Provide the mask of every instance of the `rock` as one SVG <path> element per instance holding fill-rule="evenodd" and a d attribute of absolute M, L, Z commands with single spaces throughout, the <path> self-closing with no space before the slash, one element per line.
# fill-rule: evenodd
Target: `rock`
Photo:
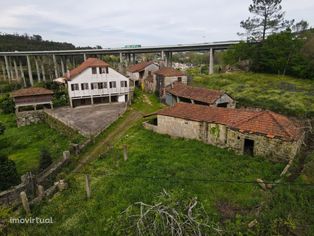
<path fill-rule="evenodd" d="M 267 188 L 263 180 L 261 179 L 256 179 L 256 181 L 263 190 L 267 190 Z"/>
<path fill-rule="evenodd" d="M 255 219 L 249 223 L 248 226 L 249 228 L 253 228 L 254 226 L 258 224 L 258 221 Z"/>
<path fill-rule="evenodd" d="M 58 181 L 58 186 L 57 184 L 59 191 L 62 191 L 68 188 L 68 184 L 63 180 L 59 180 L 61 181 Z"/>

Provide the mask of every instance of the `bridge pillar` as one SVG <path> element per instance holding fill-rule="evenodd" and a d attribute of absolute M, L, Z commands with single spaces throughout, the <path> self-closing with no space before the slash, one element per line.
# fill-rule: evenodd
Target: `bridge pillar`
<path fill-rule="evenodd" d="M 33 79 L 31 67 L 31 64 L 29 55 L 26 56 L 27 62 L 28 70 L 29 80 L 32 87 L 34 83 L 33 84 Z"/>
<path fill-rule="evenodd" d="M 5 67 L 3 63 L 1 63 L 2 71 L 3 75 L 3 79 L 6 80 L 7 80 L 7 76 Z"/>
<path fill-rule="evenodd" d="M 85 53 L 83 54 L 84 60 L 85 62 L 87 59 L 87 55 Z"/>
<path fill-rule="evenodd" d="M 21 77 L 23 81 L 23 86 L 26 87 L 27 86 L 24 73 L 23 69 L 22 62 L 23 61 L 19 60 L 19 66 Z"/>
<path fill-rule="evenodd" d="M 65 74 L 64 63 L 62 55 L 61 57 L 61 66 L 62 76 Z"/>
<path fill-rule="evenodd" d="M 17 59 L 13 58 L 13 62 L 15 73 L 16 79 L 19 80 L 20 80 L 20 79 L 17 66 L 16 60 Z"/>
<path fill-rule="evenodd" d="M 35 55 L 34 60 L 35 58 L 35 65 L 36 69 L 37 77 L 38 82 L 42 81 L 41 80 L 39 67 L 38 63 L 38 59 Z"/>
<path fill-rule="evenodd" d="M 213 74 L 214 72 L 214 58 L 213 53 L 214 55 L 213 48 L 210 48 L 209 55 L 209 74 Z"/>
<path fill-rule="evenodd" d="M 8 57 L 9 67 L 11 79 L 12 81 L 14 78 L 14 76 L 12 64 L 12 58 L 10 57 Z"/>
<path fill-rule="evenodd" d="M 123 55 L 120 51 L 119 55 L 120 59 L 120 63 L 123 63 Z"/>
<path fill-rule="evenodd" d="M 55 54 L 51 55 L 53 56 L 53 60 L 55 73 L 55 78 L 58 78 L 58 73 L 57 62 Z"/>
<path fill-rule="evenodd" d="M 162 49 L 161 54 L 161 60 L 164 61 L 165 59 L 165 53 Z"/>
<path fill-rule="evenodd" d="M 132 55 L 132 63 L 135 64 L 136 62 L 136 54 L 134 52 Z"/>
<path fill-rule="evenodd" d="M 5 65 L 8 78 L 9 82 L 11 82 L 11 76 L 9 66 L 8 60 L 7 56 L 4 56 L 5 61 Z"/>
<path fill-rule="evenodd" d="M 44 66 L 44 56 L 43 58 L 42 56 L 40 65 L 41 67 L 43 81 L 46 81 L 46 78 Z"/>

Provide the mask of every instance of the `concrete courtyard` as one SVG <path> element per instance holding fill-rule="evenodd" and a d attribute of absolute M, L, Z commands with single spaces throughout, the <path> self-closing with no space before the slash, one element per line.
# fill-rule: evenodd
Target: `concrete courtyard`
<path fill-rule="evenodd" d="M 97 135 L 111 124 L 116 120 L 125 112 L 126 108 L 126 104 L 117 103 L 115 104 L 102 104 L 90 106 L 83 106 L 74 108 L 66 107 L 57 108 L 52 110 L 46 110 L 46 113 L 70 127 L 74 129 L 79 131 L 82 135 L 87 136 L 93 135 L 93 136 Z"/>

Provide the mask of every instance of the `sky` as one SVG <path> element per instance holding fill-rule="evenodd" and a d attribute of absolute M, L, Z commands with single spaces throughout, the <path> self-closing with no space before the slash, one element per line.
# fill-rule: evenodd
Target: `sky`
<path fill-rule="evenodd" d="M 245 19 L 249 16 L 248 7 L 252 0 L 160 0 L 156 1 L 140 0 L 57 0 L 0 0 L 0 32 L 27 34 L 39 34 L 46 40 L 69 42 L 77 46 L 87 46 L 118 47 L 126 45 L 137 44 L 145 46 L 211 42 L 229 40 L 238 40 L 237 32 L 241 32 L 240 21 Z M 287 19 L 306 20 L 314 27 L 314 0 L 282 0 L 282 5 Z"/>

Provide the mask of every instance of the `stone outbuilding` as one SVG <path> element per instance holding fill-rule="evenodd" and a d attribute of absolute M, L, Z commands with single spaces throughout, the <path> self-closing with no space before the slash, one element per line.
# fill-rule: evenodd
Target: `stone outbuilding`
<path fill-rule="evenodd" d="M 142 62 L 137 64 L 131 65 L 133 66 L 128 67 L 127 72 L 127 76 L 130 80 L 130 86 L 141 87 L 143 90 L 144 88 L 145 82 L 144 82 L 147 78 L 151 78 L 153 75 L 153 73 L 159 70 L 159 66 L 158 64 L 153 62 L 154 61 L 150 61 L 146 62 Z"/>
<path fill-rule="evenodd" d="M 304 132 L 297 122 L 279 114 L 269 111 L 260 111 L 252 110 L 223 108 L 184 103 L 177 103 L 175 106 L 164 109 L 157 113 L 157 119 L 154 125 L 145 122 L 145 127 L 161 134 L 167 134 L 171 136 L 199 140 L 205 143 L 225 148 L 229 148 L 240 154 L 245 154 L 255 156 L 262 156 L 273 161 L 285 162 L 294 158 L 300 150 L 304 136 Z"/>
<path fill-rule="evenodd" d="M 171 67 L 161 67 L 159 70 L 154 73 L 153 82 L 154 83 L 150 86 L 154 89 L 153 90 L 152 92 L 157 92 L 160 97 L 164 97 L 165 95 L 165 88 L 173 83 L 177 82 L 181 82 L 183 84 L 187 84 L 188 79 L 186 74 L 183 72 L 175 69 Z"/>
<path fill-rule="evenodd" d="M 171 106 L 179 102 L 183 102 L 196 104 L 208 106 L 222 107 L 235 108 L 236 106 L 236 102 L 231 96 L 226 93 L 222 91 L 216 90 L 211 90 L 204 88 L 189 86 L 182 83 L 176 83 L 178 82 L 172 84 L 166 88 L 166 101 L 165 99 L 166 104 Z"/>
<path fill-rule="evenodd" d="M 38 107 L 44 107 L 53 109 L 53 104 L 52 100 L 53 96 L 53 91 L 40 87 L 29 87 L 31 88 L 26 88 L 18 90 L 15 91 L 11 93 L 11 97 L 12 97 L 15 103 L 15 106 L 16 112 L 19 112 L 19 108 L 25 107 L 24 108 L 32 107 L 34 111 L 38 109 Z"/>

